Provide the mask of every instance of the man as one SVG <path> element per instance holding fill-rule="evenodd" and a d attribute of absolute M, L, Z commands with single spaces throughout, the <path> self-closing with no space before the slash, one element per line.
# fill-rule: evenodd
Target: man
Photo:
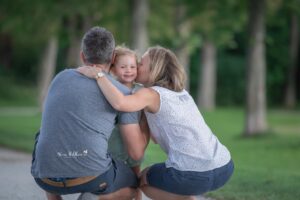
<path fill-rule="evenodd" d="M 66 69 L 58 74 L 51 83 L 45 103 L 42 119 L 40 133 L 37 135 L 31 170 L 32 175 L 39 186 L 46 191 L 47 196 L 49 200 L 54 200 L 61 199 L 60 195 L 66 194 L 90 192 L 101 196 L 101 199 L 130 199 L 134 196 L 135 189 L 138 185 L 137 178 L 130 168 L 123 163 L 112 159 L 107 152 L 108 140 L 116 121 L 119 123 L 123 138 L 130 156 L 135 159 L 139 159 L 142 157 L 149 140 L 149 133 L 141 133 L 139 122 L 138 113 L 120 113 L 113 109 L 106 100 L 94 79 L 90 79 L 80 74 L 74 69 Z M 104 72 L 108 72 L 113 59 L 113 53 L 115 45 L 114 39 L 112 34 L 104 28 L 94 27 L 85 34 L 82 40 L 82 48 L 81 57 L 83 64 L 101 68 Z M 97 77 L 106 76 L 125 94 L 131 94 L 128 88 L 116 81 L 106 73 L 98 73 Z"/>

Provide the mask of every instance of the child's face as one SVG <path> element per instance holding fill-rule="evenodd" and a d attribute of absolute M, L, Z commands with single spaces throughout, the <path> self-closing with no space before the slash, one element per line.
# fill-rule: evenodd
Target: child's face
<path fill-rule="evenodd" d="M 115 76 L 117 76 L 118 79 L 121 83 L 126 84 L 132 84 L 135 79 L 136 79 L 137 75 L 137 62 L 135 56 L 131 55 L 121 55 L 123 56 L 118 56 L 114 64 L 114 66 L 112 69 Z"/>

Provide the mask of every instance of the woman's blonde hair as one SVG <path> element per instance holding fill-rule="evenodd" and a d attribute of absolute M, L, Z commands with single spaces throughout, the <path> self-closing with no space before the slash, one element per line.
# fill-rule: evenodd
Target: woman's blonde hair
<path fill-rule="evenodd" d="M 128 55 L 133 56 L 134 56 L 136 60 L 136 64 L 138 64 L 138 60 L 137 53 L 134 51 L 130 49 L 123 45 L 121 46 L 117 46 L 114 51 L 115 55 L 114 64 L 113 62 L 111 67 L 113 67 L 115 62 L 117 61 L 120 56 Z"/>
<path fill-rule="evenodd" d="M 150 59 L 150 65 L 149 84 L 150 86 L 154 85 L 164 87 L 166 88 L 177 92 L 182 91 L 185 87 L 186 75 L 183 67 L 179 62 L 176 56 L 171 50 L 164 48 L 160 46 L 156 46 L 154 47 L 150 47 L 147 51 L 148 54 Z"/>

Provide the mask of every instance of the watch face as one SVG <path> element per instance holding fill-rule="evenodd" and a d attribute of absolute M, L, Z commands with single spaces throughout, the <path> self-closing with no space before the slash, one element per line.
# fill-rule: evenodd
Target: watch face
<path fill-rule="evenodd" d="M 100 78 L 104 76 L 104 73 L 102 72 L 98 72 L 97 74 L 97 78 Z"/>

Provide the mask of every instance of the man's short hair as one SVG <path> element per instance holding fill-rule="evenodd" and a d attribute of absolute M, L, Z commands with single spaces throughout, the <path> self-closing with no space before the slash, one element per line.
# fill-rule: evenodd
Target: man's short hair
<path fill-rule="evenodd" d="M 111 61 L 113 53 L 115 46 L 115 41 L 113 36 L 111 32 L 110 32 L 104 28 L 96 26 L 96 27 L 91 28 L 90 30 L 86 32 L 82 40 L 81 48 L 87 62 L 91 64 L 109 64 Z"/>

